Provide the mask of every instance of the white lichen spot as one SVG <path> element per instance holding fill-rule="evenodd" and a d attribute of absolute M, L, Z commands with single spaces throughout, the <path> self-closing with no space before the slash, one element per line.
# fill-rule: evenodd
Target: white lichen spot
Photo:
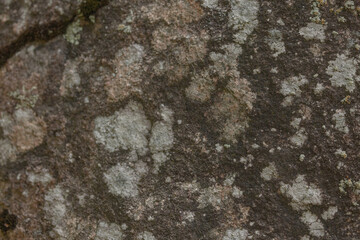
<path fill-rule="evenodd" d="M 348 90 L 346 91 L 353 92 L 355 89 L 355 80 L 358 80 L 356 73 L 358 66 L 358 62 L 355 58 L 351 58 L 347 56 L 344 54 L 338 54 L 336 59 L 332 61 L 330 61 L 328 66 L 326 70 L 326 73 L 332 77 L 330 79 L 332 86 L 339 87 L 345 86 L 344 87 Z"/>
<path fill-rule="evenodd" d="M 311 205 L 320 205 L 322 202 L 322 198 L 321 191 L 316 185 L 312 184 L 308 184 L 305 180 L 304 175 L 298 175 L 292 185 L 281 183 L 280 192 L 285 196 L 291 200 L 290 204 L 294 210 L 302 210 L 306 209 Z"/>
<path fill-rule="evenodd" d="M 333 219 L 335 215 L 338 211 L 338 207 L 336 206 L 330 206 L 329 208 L 322 213 L 321 217 L 325 220 L 329 220 Z"/>
<path fill-rule="evenodd" d="M 316 87 L 314 89 L 314 93 L 317 95 L 321 95 L 325 88 L 322 83 L 317 83 Z"/>
<path fill-rule="evenodd" d="M 185 221 L 189 222 L 193 222 L 195 218 L 195 213 L 191 211 L 183 211 L 185 212 L 181 212 L 181 218 Z"/>
<path fill-rule="evenodd" d="M 304 144 L 308 137 L 307 136 L 307 132 L 306 134 L 305 128 L 300 128 L 294 135 L 290 137 L 290 142 L 295 145 L 295 146 L 300 147 Z"/>
<path fill-rule="evenodd" d="M 130 102 L 125 108 L 115 112 L 113 115 L 106 117 L 97 117 L 95 120 L 95 128 L 93 133 L 97 142 L 105 146 L 108 151 L 113 152 L 121 148 L 125 150 L 136 150 L 137 153 L 142 156 L 148 151 L 147 147 L 148 143 L 147 136 L 151 127 L 151 123 L 146 117 L 142 105 L 135 102 Z"/>
<path fill-rule="evenodd" d="M 315 237 L 322 237 L 326 234 L 325 233 L 324 227 L 320 219 L 315 215 L 309 211 L 307 211 L 302 214 L 301 218 L 300 218 L 302 222 L 308 226 L 310 232 L 310 236 L 311 235 Z"/>
<path fill-rule="evenodd" d="M 310 237 L 307 235 L 305 235 L 301 237 L 300 240 L 310 240 Z"/>
<path fill-rule="evenodd" d="M 102 221 L 100 221 L 98 225 L 96 234 L 95 239 L 96 240 L 120 240 L 124 239 L 125 235 L 122 232 L 122 230 L 120 226 L 114 223 L 109 223 Z"/>
<path fill-rule="evenodd" d="M 145 54 L 144 47 L 138 44 L 133 44 L 128 47 L 122 49 L 117 52 L 115 56 L 114 64 L 116 69 L 114 74 L 106 77 L 105 84 L 105 89 L 108 95 L 108 100 L 113 102 L 114 101 L 122 100 L 130 95 L 134 93 L 140 93 L 142 92 L 141 88 L 142 82 L 141 76 L 144 70 L 143 62 L 143 58 Z"/>
<path fill-rule="evenodd" d="M 296 129 L 299 129 L 300 124 L 302 119 L 300 118 L 294 118 L 290 123 L 291 126 Z"/>
<path fill-rule="evenodd" d="M 213 9 L 216 9 L 218 5 L 218 0 L 203 0 L 202 6 L 205 7 Z"/>
<path fill-rule="evenodd" d="M 78 67 L 80 62 L 76 60 L 68 60 L 65 64 L 65 68 L 63 74 L 61 82 L 60 91 L 60 95 L 64 96 L 69 94 L 73 88 L 79 86 L 81 82 L 81 80 L 80 76 L 78 72 Z"/>
<path fill-rule="evenodd" d="M 16 158 L 17 149 L 11 144 L 10 140 L 6 139 L 0 139 L 0 166 L 2 166 L 12 162 L 15 162 Z"/>
<path fill-rule="evenodd" d="M 344 133 L 349 133 L 349 129 L 346 123 L 346 112 L 342 109 L 337 109 L 335 113 L 332 117 L 332 119 L 335 123 L 335 129 Z"/>
<path fill-rule="evenodd" d="M 249 235 L 248 231 L 245 229 L 228 229 L 225 234 L 225 236 L 221 239 L 224 240 L 244 240 L 248 239 L 248 235 Z"/>
<path fill-rule="evenodd" d="M 152 233 L 147 231 L 145 231 L 143 232 L 138 234 L 136 238 L 138 240 L 156 240 L 156 239 Z"/>
<path fill-rule="evenodd" d="M 222 153 L 224 149 L 224 148 L 221 144 L 217 143 L 215 144 L 215 148 L 218 153 Z"/>
<path fill-rule="evenodd" d="M 118 163 L 118 164 L 114 166 L 107 170 L 104 174 L 104 179 L 109 189 L 112 194 L 126 198 L 132 197 L 136 197 L 139 193 L 138 184 L 142 176 L 146 171 L 146 169 L 135 169 L 135 170 L 123 163 L 123 164 Z"/>
<path fill-rule="evenodd" d="M 243 196 L 243 191 L 241 191 L 238 187 L 234 186 L 233 188 L 232 195 L 234 198 L 239 198 Z"/>
<path fill-rule="evenodd" d="M 82 26 L 81 25 L 80 19 L 78 19 L 73 22 L 67 27 L 66 32 L 64 36 L 65 39 L 72 44 L 77 45 L 78 45 L 81 37 Z"/>
<path fill-rule="evenodd" d="M 274 53 L 271 55 L 274 57 L 276 57 L 281 54 L 285 52 L 286 52 L 285 47 L 285 45 L 283 41 L 283 37 L 281 31 L 280 31 L 276 29 L 273 29 L 269 31 L 269 37 L 266 41 L 266 42 L 270 48 Z"/>
<path fill-rule="evenodd" d="M 27 172 L 28 180 L 30 182 L 33 184 L 35 183 L 39 183 L 46 184 L 52 181 L 53 179 L 53 178 L 49 173 L 48 169 L 41 169 L 41 171 L 39 172 Z"/>
<path fill-rule="evenodd" d="M 228 17 L 229 21 L 229 25 L 237 32 L 234 36 L 235 41 L 240 44 L 244 44 L 247 39 L 248 35 L 250 35 L 258 24 L 257 16 L 259 9 L 259 4 L 257 0 L 230 0 L 231 7 L 231 11 Z"/>
<path fill-rule="evenodd" d="M 346 151 L 344 151 L 340 148 L 335 151 L 335 155 L 343 158 L 347 158 L 347 154 Z"/>
<path fill-rule="evenodd" d="M 276 179 L 278 177 L 278 173 L 274 162 L 271 162 L 268 167 L 266 167 L 262 170 L 261 175 L 261 176 L 265 181 L 269 181 L 273 179 Z"/>
<path fill-rule="evenodd" d="M 326 37 L 325 34 L 326 26 L 322 24 L 318 24 L 313 22 L 309 23 L 308 23 L 306 27 L 304 27 L 300 28 L 299 32 L 301 36 L 302 36 L 307 40 L 319 40 L 323 42 L 324 41 Z"/>
<path fill-rule="evenodd" d="M 302 91 L 301 91 L 300 87 L 303 85 L 308 83 L 308 81 L 304 76 L 300 75 L 298 76 L 290 77 L 283 81 L 281 85 L 281 88 L 280 93 L 285 96 L 285 98 L 282 104 L 283 106 L 287 106 L 291 105 L 294 97 L 298 97 L 300 96 Z"/>
<path fill-rule="evenodd" d="M 58 235 L 58 239 L 67 239 L 68 233 L 66 224 L 65 220 L 67 211 L 66 202 L 62 188 L 58 185 L 48 191 L 45 196 L 45 202 L 44 209 L 46 213 L 46 217 L 50 220 L 51 220 L 52 224 L 54 227 L 53 229 L 54 233 Z"/>
<path fill-rule="evenodd" d="M 161 105 L 160 110 L 160 114 L 163 120 L 155 122 L 153 126 L 151 131 L 151 135 L 149 143 L 150 150 L 152 154 L 152 157 L 154 161 L 154 173 L 158 172 L 159 168 L 168 158 L 168 152 L 172 147 L 174 143 L 174 134 L 172 129 L 173 121 L 174 121 L 173 116 L 174 112 L 166 106 Z"/>

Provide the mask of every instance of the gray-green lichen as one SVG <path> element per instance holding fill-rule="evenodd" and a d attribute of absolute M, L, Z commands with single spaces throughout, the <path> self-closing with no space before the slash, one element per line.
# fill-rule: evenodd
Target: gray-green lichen
<path fill-rule="evenodd" d="M 348 57 L 347 55 L 343 54 L 338 54 L 336 59 L 329 62 L 329 64 L 326 70 L 326 73 L 331 76 L 330 79 L 332 85 L 336 87 L 340 87 L 344 86 L 345 87 L 347 91 L 352 92 L 355 90 L 355 81 L 359 81 L 359 76 L 357 76 L 356 72 L 358 68 L 358 60 L 354 58 Z"/>
<path fill-rule="evenodd" d="M 292 185 L 288 184 L 281 183 L 280 192 L 285 196 L 291 200 L 290 204 L 294 210 L 303 210 L 307 208 L 312 205 L 320 205 L 322 202 L 322 194 L 320 189 L 316 185 L 312 184 L 308 184 L 305 180 L 305 175 L 298 175 Z"/>
<path fill-rule="evenodd" d="M 335 113 L 333 114 L 332 119 L 335 123 L 335 129 L 344 133 L 348 133 L 349 131 L 349 129 L 346 123 L 346 112 L 342 109 L 337 109 Z"/>
<path fill-rule="evenodd" d="M 286 52 L 285 45 L 285 44 L 283 41 L 283 37 L 281 31 L 276 29 L 273 29 L 269 31 L 269 38 L 265 41 L 273 52 L 272 56 L 275 57 L 279 56 L 281 54 Z"/>
<path fill-rule="evenodd" d="M 298 147 L 301 147 L 305 142 L 308 138 L 307 134 L 305 130 L 305 128 L 300 128 L 294 135 L 289 138 L 289 139 L 291 143 Z"/>
<path fill-rule="evenodd" d="M 306 27 L 304 27 L 300 28 L 299 32 L 301 36 L 302 36 L 307 40 L 319 40 L 322 42 L 324 41 L 326 37 L 325 34 L 326 26 L 312 22 L 310 23 L 308 23 Z"/>
<path fill-rule="evenodd" d="M 315 237 L 323 237 L 325 234 L 325 230 L 323 225 L 320 219 L 314 214 L 309 211 L 305 211 L 307 212 L 303 212 L 303 213 L 300 219 L 301 219 L 302 222 L 308 226 L 310 235 L 314 236 Z"/>
<path fill-rule="evenodd" d="M 237 43 L 242 44 L 247 40 L 248 35 L 252 33 L 256 26 L 258 25 L 257 14 L 259 10 L 259 4 L 257 0 L 230 0 L 231 10 L 228 17 L 229 21 L 229 25 L 237 32 L 234 35 L 234 39 Z"/>
<path fill-rule="evenodd" d="M 225 236 L 221 239 L 224 240 L 244 240 L 248 239 L 249 234 L 247 229 L 228 229 L 227 231 L 226 229 Z"/>
<path fill-rule="evenodd" d="M 109 223 L 102 221 L 100 221 L 97 227 L 97 231 L 96 233 L 95 240 L 120 240 L 124 239 L 125 235 L 124 235 L 120 226 L 114 223 Z"/>
<path fill-rule="evenodd" d="M 268 167 L 266 167 L 262 170 L 261 175 L 261 176 L 265 181 L 269 181 L 273 179 L 276 179 L 278 177 L 278 173 L 274 162 L 271 162 Z"/>
<path fill-rule="evenodd" d="M 301 91 L 300 87 L 308 83 L 308 81 L 303 75 L 299 75 L 299 76 L 290 77 L 286 79 L 282 82 L 281 87 L 280 93 L 284 95 L 285 97 L 282 103 L 283 106 L 289 106 L 292 104 L 294 97 L 298 97 L 301 96 Z"/>
<path fill-rule="evenodd" d="M 64 37 L 69 43 L 76 45 L 78 45 L 81 37 L 81 32 L 83 28 L 82 28 L 80 19 L 77 19 L 69 25 L 66 30 Z"/>
<path fill-rule="evenodd" d="M 330 220 L 334 219 L 335 214 L 338 212 L 338 207 L 336 206 L 329 206 L 329 208 L 323 212 L 321 216 L 322 218 L 322 219 L 326 220 Z"/>
<path fill-rule="evenodd" d="M 147 231 L 145 231 L 143 232 L 138 234 L 136 238 L 136 240 L 156 240 L 156 239 L 152 233 Z"/>
<path fill-rule="evenodd" d="M 147 172 L 147 167 L 144 163 L 140 162 L 134 168 L 130 167 L 126 163 L 118 164 L 114 166 L 107 170 L 104 174 L 104 179 L 109 189 L 112 194 L 126 198 L 136 197 L 139 193 L 138 184 L 143 174 Z"/>
<path fill-rule="evenodd" d="M 108 151 L 113 152 L 120 149 L 129 150 L 127 149 L 134 150 L 140 155 L 144 155 L 148 150 L 148 142 L 147 137 L 151 127 L 150 121 L 146 117 L 142 105 L 136 102 L 131 101 L 125 108 L 115 112 L 113 115 L 106 117 L 97 117 L 95 120 L 95 128 L 93 132 L 97 142 L 103 145 Z"/>
<path fill-rule="evenodd" d="M 67 212 L 66 199 L 62 188 L 60 185 L 56 185 L 56 186 L 48 191 L 45 196 L 45 202 L 44 209 L 46 213 L 46 218 L 48 218 L 51 222 L 53 226 L 54 227 L 52 231 L 56 234 L 56 239 L 60 239 L 63 240 L 67 239 L 69 232 L 68 234 L 67 228 L 65 220 Z"/>
<path fill-rule="evenodd" d="M 29 90 L 25 89 L 25 88 L 23 85 L 21 92 L 20 90 L 16 90 L 10 93 L 10 96 L 18 101 L 17 106 L 16 104 L 16 109 L 23 108 L 33 108 L 35 105 L 39 97 L 39 95 L 34 91 L 38 88 L 35 86 L 34 86 Z"/>

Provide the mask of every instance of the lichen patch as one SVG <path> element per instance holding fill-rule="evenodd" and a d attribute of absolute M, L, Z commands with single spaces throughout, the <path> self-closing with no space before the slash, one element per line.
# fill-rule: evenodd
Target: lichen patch
<path fill-rule="evenodd" d="M 339 87 L 345 87 L 347 91 L 352 92 L 355 90 L 355 80 L 359 80 L 357 74 L 356 76 L 356 72 L 358 67 L 358 62 L 359 61 L 354 58 L 348 57 L 347 55 L 343 54 L 338 54 L 335 60 L 330 61 L 328 66 L 326 70 L 326 73 L 331 76 L 330 79 L 332 86 Z"/>
<path fill-rule="evenodd" d="M 228 17 L 229 19 L 229 24 L 236 33 L 234 35 L 234 39 L 237 43 L 242 44 L 247 40 L 248 35 L 252 33 L 256 26 L 258 25 L 257 14 L 259 10 L 259 4 L 257 0 L 240 0 L 242 1 L 234 0 L 230 1 L 231 6 L 231 10 Z"/>
<path fill-rule="evenodd" d="M 294 97 L 299 97 L 301 94 L 301 86 L 308 83 L 308 81 L 304 76 L 300 75 L 298 76 L 290 77 L 284 80 L 281 84 L 281 86 L 280 93 L 285 96 L 285 97 L 282 103 L 283 106 L 289 106 L 292 104 Z"/>
<path fill-rule="evenodd" d="M 324 227 L 320 219 L 314 214 L 309 211 L 307 211 L 303 213 L 300 219 L 304 223 L 308 226 L 310 232 L 310 236 L 311 235 L 315 237 L 322 237 L 326 234 L 325 233 Z"/>
<path fill-rule="evenodd" d="M 95 240 L 120 240 L 124 239 L 125 235 L 124 235 L 120 226 L 114 223 L 109 223 L 104 221 L 100 221 L 97 227 L 97 231 L 96 233 Z"/>
<path fill-rule="evenodd" d="M 126 198 L 132 197 L 136 197 L 139 193 L 138 184 L 143 174 L 143 172 L 137 170 L 132 168 L 125 164 L 120 164 L 120 163 L 107 170 L 104 174 L 104 179 L 109 189 L 112 194 Z"/>
<path fill-rule="evenodd" d="M 308 184 L 305 180 L 305 175 L 298 175 L 291 185 L 287 184 L 281 183 L 280 192 L 290 200 L 292 200 L 290 204 L 294 210 L 303 210 L 307 208 L 312 205 L 320 205 L 322 202 L 322 194 L 320 189 L 316 185 L 312 184 Z"/>
<path fill-rule="evenodd" d="M 147 137 L 151 127 L 150 121 L 146 117 L 142 105 L 132 101 L 124 108 L 117 111 L 111 116 L 105 117 L 100 116 L 95 119 L 95 128 L 93 132 L 97 142 L 103 145 L 108 151 L 113 152 L 120 149 L 128 150 L 134 150 L 141 156 L 145 154 L 148 150 L 148 142 Z"/>
<path fill-rule="evenodd" d="M 300 28 L 299 33 L 302 36 L 307 40 L 319 40 L 322 42 L 324 41 L 326 37 L 325 34 L 326 26 L 325 26 L 322 24 L 315 23 L 313 22 L 309 22 L 306 27 L 304 27 Z"/>

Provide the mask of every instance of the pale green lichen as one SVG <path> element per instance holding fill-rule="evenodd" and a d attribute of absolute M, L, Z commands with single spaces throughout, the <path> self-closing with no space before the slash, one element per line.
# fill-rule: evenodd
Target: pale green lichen
<path fill-rule="evenodd" d="M 281 183 L 280 192 L 285 196 L 291 200 L 290 204 L 294 210 L 303 210 L 308 208 L 312 205 L 321 205 L 322 201 L 322 196 L 321 191 L 316 185 L 312 184 L 308 184 L 305 180 L 305 175 L 298 175 L 292 185 Z"/>
<path fill-rule="evenodd" d="M 149 147 L 152 154 L 152 157 L 154 161 L 154 168 L 153 172 L 158 173 L 160 166 L 168 160 L 169 151 L 172 147 L 174 143 L 174 134 L 172 129 L 173 121 L 174 121 L 173 116 L 174 112 L 166 106 L 161 105 L 160 110 L 160 114 L 163 120 L 155 122 L 152 128 L 151 132 L 151 136 L 149 142 Z"/>
<path fill-rule="evenodd" d="M 97 228 L 96 237 L 95 235 L 95 240 L 121 240 L 125 238 L 125 236 L 122 232 L 122 228 L 118 225 L 114 223 L 109 223 L 102 221 L 100 221 Z"/>
<path fill-rule="evenodd" d="M 309 211 L 307 211 L 302 214 L 301 218 L 300 218 L 302 222 L 308 226 L 310 232 L 310 236 L 311 235 L 315 237 L 323 237 L 325 234 L 325 230 L 323 225 L 320 219 L 314 214 Z"/>
<path fill-rule="evenodd" d="M 276 179 L 278 177 L 278 173 L 274 162 L 271 162 L 268 167 L 266 167 L 262 170 L 261 175 L 261 176 L 265 181 L 269 181 L 273 179 Z"/>
<path fill-rule="evenodd" d="M 30 89 L 29 90 L 25 89 L 25 85 L 24 87 L 23 85 L 22 90 L 16 90 L 10 93 L 10 96 L 19 102 L 17 103 L 16 108 L 16 109 L 23 108 L 33 108 L 35 105 L 39 97 L 39 95 L 35 92 L 37 88 L 38 87 L 34 86 Z"/>
<path fill-rule="evenodd" d="M 332 119 L 335 123 L 335 129 L 344 133 L 349 133 L 349 129 L 346 123 L 346 112 L 342 109 L 337 109 L 333 116 L 332 115 Z"/>
<path fill-rule="evenodd" d="M 276 57 L 280 55 L 281 54 L 286 52 L 285 45 L 285 44 L 283 41 L 283 37 L 281 31 L 280 31 L 276 29 L 273 29 L 269 31 L 269 37 L 266 41 L 266 42 L 270 48 L 274 53 L 271 55 L 274 57 Z"/>
<path fill-rule="evenodd" d="M 351 179 L 344 179 L 340 181 L 339 186 L 339 191 L 344 194 L 350 193 L 355 194 L 359 199 L 360 195 L 360 180 L 358 181 L 354 181 Z M 353 203 L 354 205 L 358 205 L 357 204 L 354 200 Z"/>
<path fill-rule="evenodd" d="M 308 83 L 308 80 L 302 75 L 297 76 L 291 77 L 286 79 L 282 82 L 281 87 L 280 93 L 285 96 L 285 98 L 282 103 L 283 106 L 289 106 L 292 104 L 294 97 L 298 97 L 301 96 L 301 91 L 300 87 Z"/>
<path fill-rule="evenodd" d="M 330 206 L 329 208 L 322 213 L 321 217 L 325 220 L 332 220 L 337 212 L 338 212 L 338 207 L 336 206 Z"/>
<path fill-rule="evenodd" d="M 290 142 L 295 145 L 295 146 L 300 147 L 304 144 L 308 137 L 307 136 L 307 132 L 306 134 L 305 128 L 300 128 L 294 135 L 289 138 Z"/>
<path fill-rule="evenodd" d="M 51 222 L 54 227 L 52 231 L 57 236 L 54 238 L 62 240 L 68 239 L 68 234 L 67 224 L 65 220 L 67 214 L 66 197 L 61 186 L 57 185 L 48 191 L 45 196 L 45 202 L 44 209 L 46 214 L 46 218 L 48 218 Z"/>
<path fill-rule="evenodd" d="M 147 138 L 151 125 L 150 121 L 146 117 L 142 105 L 136 102 L 130 102 L 125 108 L 115 112 L 113 115 L 106 117 L 97 117 L 95 120 L 95 128 L 93 133 L 97 142 L 103 145 L 108 151 L 113 152 L 120 149 L 129 150 L 127 149 L 134 150 L 141 156 L 147 153 L 148 149 L 148 142 Z"/>
<path fill-rule="evenodd" d="M 304 27 L 300 28 L 299 32 L 301 36 L 302 36 L 307 40 L 319 40 L 323 42 L 325 39 L 326 38 L 325 33 L 326 26 L 324 25 L 311 22 L 312 23 L 308 23 L 306 27 Z"/>
<path fill-rule="evenodd" d="M 77 19 L 69 25 L 66 30 L 64 37 L 69 43 L 76 45 L 78 45 L 81 37 L 81 32 L 83 28 L 82 28 L 80 19 Z"/>
<path fill-rule="evenodd" d="M 28 172 L 26 173 L 28 177 L 28 181 L 32 183 L 33 184 L 37 183 L 41 183 L 41 184 L 45 185 L 50 182 L 53 181 L 53 177 L 50 174 L 48 170 L 49 169 L 42 169 L 39 171 L 35 172 Z"/>
<path fill-rule="evenodd" d="M 136 240 L 156 240 L 156 239 L 152 233 L 147 231 L 145 231 L 143 232 L 138 234 L 136 238 Z"/>
<path fill-rule="evenodd" d="M 135 169 L 131 167 L 124 163 L 121 164 L 119 163 L 107 170 L 104 174 L 104 179 L 109 189 L 112 194 L 126 198 L 131 198 L 136 197 L 139 193 L 138 184 L 143 174 L 147 172 L 147 166 L 143 163 L 139 162 Z"/>
<path fill-rule="evenodd" d="M 347 91 L 352 92 L 355 90 L 355 81 L 359 81 L 359 78 L 356 73 L 358 66 L 358 62 L 359 61 L 354 58 L 349 57 L 344 54 L 338 54 L 336 59 L 332 61 L 330 61 L 328 66 L 326 70 L 326 73 L 331 76 L 330 80 L 332 85 L 337 87 L 341 87 L 343 86 L 345 87 Z"/>
<path fill-rule="evenodd" d="M 244 240 L 248 239 L 249 234 L 247 229 L 229 229 L 225 232 L 225 236 L 223 236 L 222 240 Z"/>
<path fill-rule="evenodd" d="M 205 7 L 213 9 L 216 9 L 218 6 L 218 0 L 203 0 L 202 2 L 202 6 Z"/>
<path fill-rule="evenodd" d="M 257 25 L 258 25 L 257 14 L 259 10 L 259 4 L 257 0 L 230 0 L 231 10 L 228 17 L 229 21 L 229 25 L 237 32 L 234 35 L 234 40 L 240 44 L 244 44 L 247 39 L 249 34 L 251 34 Z"/>

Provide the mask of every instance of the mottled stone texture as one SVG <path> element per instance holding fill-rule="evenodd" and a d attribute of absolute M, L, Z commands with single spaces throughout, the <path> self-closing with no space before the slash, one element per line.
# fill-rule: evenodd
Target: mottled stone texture
<path fill-rule="evenodd" d="M 0 0 L 0 239 L 9 240 L 174 240 L 323 239 L 358 240 L 360 236 L 360 1 L 331 0 L 267 0 Z"/>

